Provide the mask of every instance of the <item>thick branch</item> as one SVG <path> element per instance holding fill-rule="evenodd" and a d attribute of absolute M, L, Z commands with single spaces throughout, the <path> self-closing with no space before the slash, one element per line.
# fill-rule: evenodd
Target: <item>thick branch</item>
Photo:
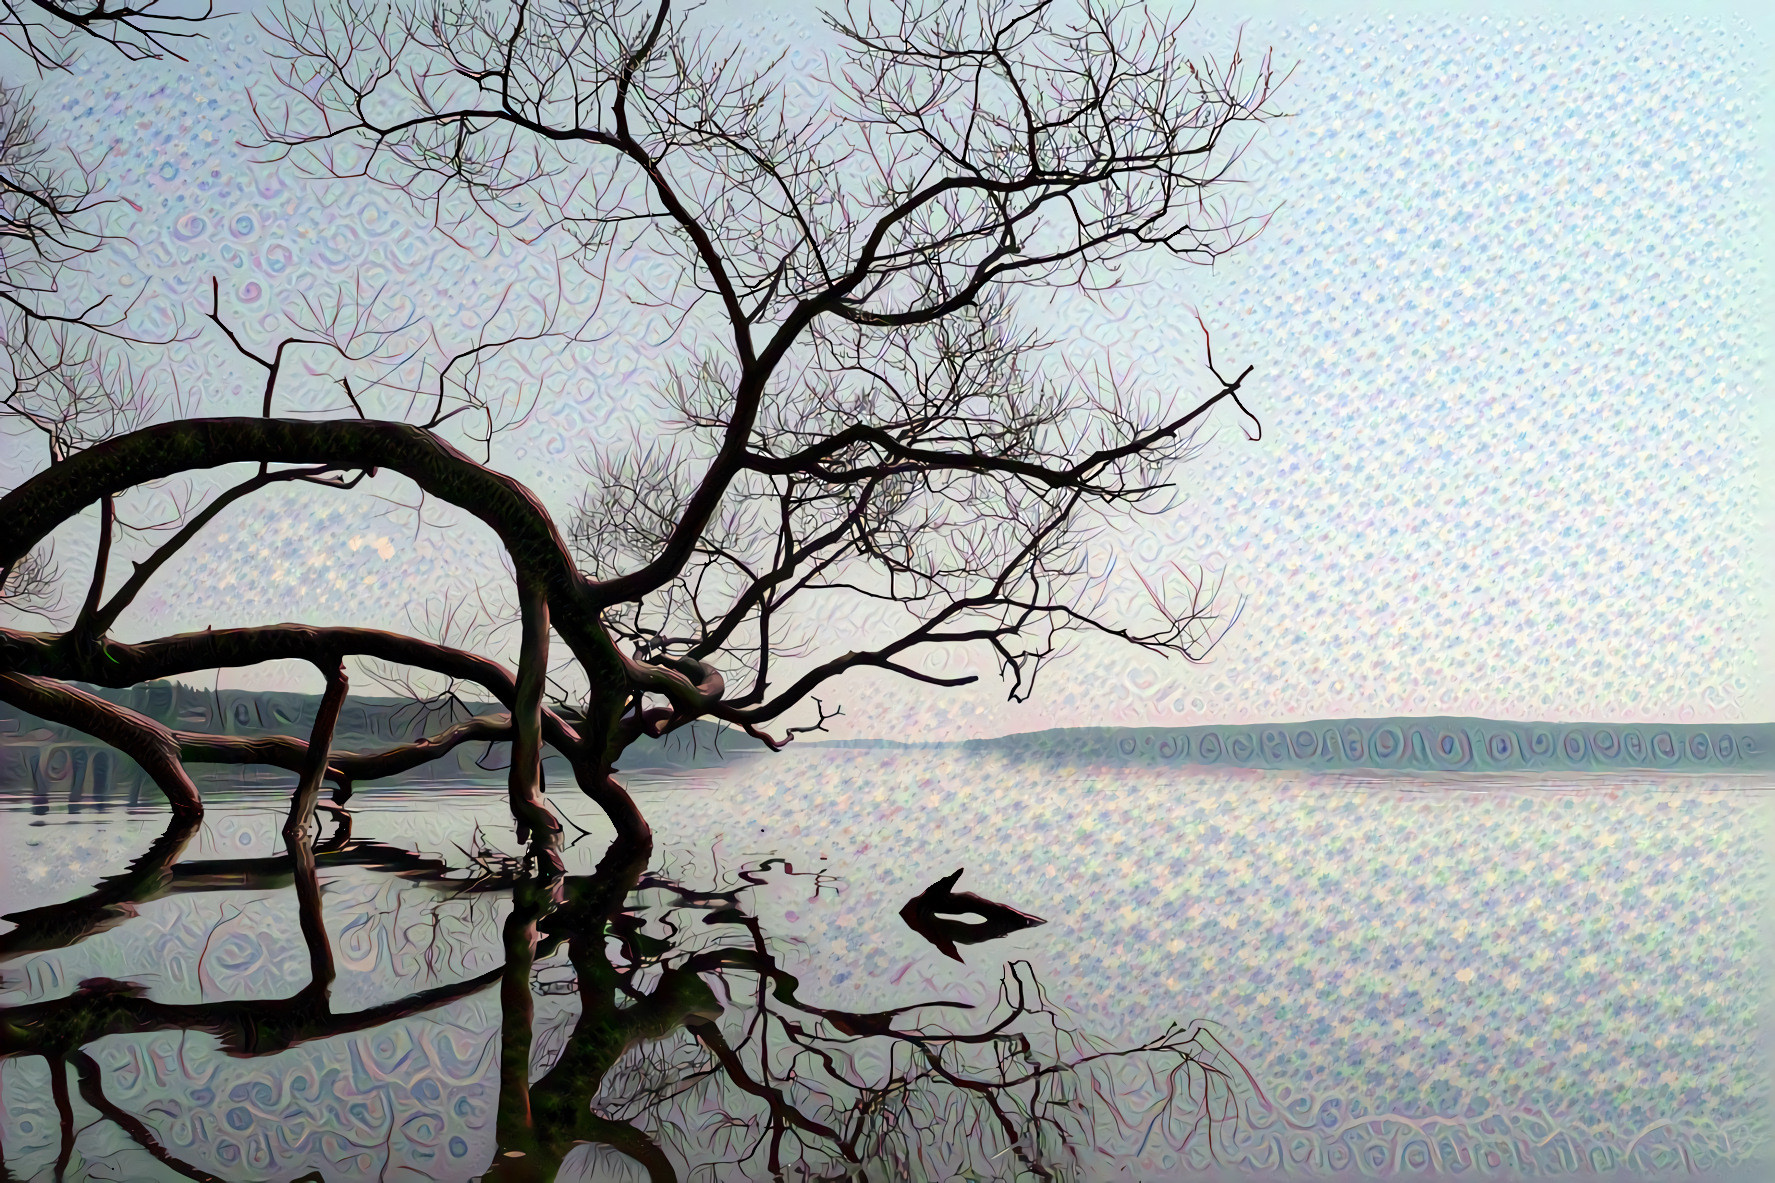
<path fill-rule="evenodd" d="M 374 751 L 329 753 L 326 776 L 341 782 L 369 781 L 397 775 L 439 759 L 464 743 L 482 741 L 503 741 L 511 739 L 510 718 L 505 714 L 491 714 L 464 720 L 427 737 Z M 174 731 L 184 763 L 259 764 L 300 772 L 306 765 L 310 744 L 292 736 L 226 736 L 196 732 Z"/>
<path fill-rule="evenodd" d="M 54 635 L 0 629 L 0 666 L 24 674 L 119 687 L 184 675 L 195 671 L 245 667 L 276 660 L 298 660 L 316 664 L 334 664 L 346 656 L 362 656 L 421 669 L 479 684 L 508 709 L 516 697 L 516 679 L 502 664 L 473 653 L 413 637 L 374 629 L 283 624 L 235 629 L 212 629 L 136 643 L 124 643 L 102 638 L 89 649 L 73 650 Z M 581 735 L 553 710 L 544 710 L 544 734 L 548 742 L 566 752 L 581 746 Z M 193 737 L 193 742 L 226 743 L 229 737 Z M 218 762 L 252 762 L 222 758 Z M 285 766 L 275 759 L 264 762 Z"/>
<path fill-rule="evenodd" d="M 91 631 L 103 592 L 113 540 L 115 516 L 115 505 L 112 497 L 107 496 L 99 500 L 100 527 L 88 592 L 79 614 L 75 627 L 77 631 Z"/>
<path fill-rule="evenodd" d="M 323 668 L 326 684 L 299 772 L 298 784 L 293 794 L 283 832 L 287 843 L 308 842 L 311 837 L 309 828 L 328 767 L 332 739 L 349 685 L 342 664 L 335 663 Z"/>
<path fill-rule="evenodd" d="M 80 690 L 42 678 L 16 673 L 0 673 L 0 699 L 39 717 L 76 728 L 120 750 L 141 765 L 167 798 L 176 817 L 199 818 L 204 810 L 198 792 L 179 759 L 179 746 L 169 729 L 151 719 Z"/>
<path fill-rule="evenodd" d="M 519 578 L 546 596 L 551 621 L 586 670 L 596 693 L 609 697 L 609 722 L 614 722 L 624 690 L 624 661 L 598 619 L 603 597 L 569 562 L 564 542 L 546 510 L 524 486 L 473 461 L 430 432 L 403 423 L 380 421 L 311 422 L 281 419 L 231 418 L 185 420 L 146 428 L 94 445 L 0 498 L 0 567 L 10 566 L 65 519 L 100 497 L 182 472 L 240 463 L 320 464 L 347 469 L 391 469 L 409 478 L 427 493 L 465 509 L 490 526 L 503 541 Z"/>
<path fill-rule="evenodd" d="M 534 840 L 534 848 L 556 874 L 562 869 L 556 845 L 561 829 L 559 822 L 541 801 L 542 697 L 546 682 L 549 629 L 549 604 L 541 588 L 518 575 L 521 637 L 519 667 L 512 710 L 512 755 L 508 778 L 508 797 L 521 842 Z"/>

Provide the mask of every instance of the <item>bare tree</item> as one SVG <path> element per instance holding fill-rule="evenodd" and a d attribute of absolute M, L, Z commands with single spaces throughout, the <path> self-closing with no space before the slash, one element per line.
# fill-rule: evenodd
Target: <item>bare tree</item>
<path fill-rule="evenodd" d="M 0 85 L 0 345 L 8 373 L 0 381 L 0 418 L 44 434 L 53 464 L 75 449 L 147 422 L 157 399 L 126 351 L 105 346 L 143 341 L 122 328 L 129 311 L 104 294 L 85 301 L 66 279 L 107 243 L 106 208 L 126 199 L 101 197 L 95 164 L 60 149 L 46 132 L 25 89 Z M 175 57 L 182 42 L 204 38 L 203 24 L 222 18 L 213 5 L 154 0 L 117 4 L 107 0 L 0 0 L 0 36 L 39 73 L 69 69 L 84 43 L 102 44 L 129 62 Z M 0 587 L 0 601 L 17 606 L 43 597 Z M 27 561 L 37 580 L 53 568 L 38 556 Z"/>
<path fill-rule="evenodd" d="M 319 347 L 349 358 L 366 332 L 358 319 L 265 349 L 238 338 L 216 298 L 204 314 L 264 375 L 261 416 L 160 422 L 73 450 L 0 501 L 0 563 L 9 578 L 50 532 L 87 507 L 101 506 L 101 555 L 85 608 L 65 634 L 0 631 L 0 694 L 44 716 L 133 736 L 176 801 L 191 795 L 180 761 L 240 756 L 154 727 L 60 684 L 72 678 L 107 685 L 286 658 L 312 662 L 334 688 L 346 658 L 396 664 L 483 686 L 507 714 L 425 740 L 428 753 L 496 731 L 511 747 L 510 798 L 521 834 L 551 862 L 560 826 L 539 795 L 542 747 L 557 749 L 625 837 L 645 842 L 647 827 L 612 772 L 629 743 L 711 719 L 777 745 L 828 721 L 827 682 L 866 667 L 942 687 L 975 681 L 920 670 L 921 651 L 976 646 L 993 656 L 1016 699 L 1076 632 L 1098 633 L 1152 652 L 1200 661 L 1237 615 L 1205 575 L 1147 583 L 1155 611 L 1145 621 L 1112 617 L 1092 538 L 1121 517 L 1169 509 L 1168 468 L 1189 455 L 1212 410 L 1226 402 L 1255 426 L 1239 395 L 1248 373 L 1218 370 L 1203 326 L 1209 386 L 1197 397 L 1152 397 L 1116 372 L 1050 364 L 1047 343 L 1018 323 L 1014 298 L 1026 287 L 1094 290 L 1117 283 L 1136 256 L 1156 252 L 1206 262 L 1250 239 L 1265 221 L 1236 202 L 1239 160 L 1278 83 L 1268 58 L 1189 59 L 1184 26 L 1101 1 L 924 5 L 906 0 L 826 17 L 842 48 L 814 103 L 791 98 L 775 61 L 753 64 L 669 4 L 444 1 L 369 12 L 342 3 L 275 22 L 279 86 L 253 95 L 267 153 L 333 180 L 391 185 L 429 209 L 446 234 L 476 222 L 528 237 L 553 236 L 584 265 L 636 252 L 676 264 L 677 287 L 627 293 L 673 315 L 685 353 L 662 393 L 671 419 L 657 439 L 604 445 L 588 464 L 589 488 L 564 534 L 530 492 L 446 442 L 506 397 L 479 363 L 517 338 L 479 341 L 433 367 L 428 397 L 343 387 L 345 417 L 276 418 L 288 350 Z M 350 485 L 379 470 L 476 516 L 500 536 L 513 568 L 516 665 L 393 631 L 282 625 L 230 628 L 122 645 L 107 630 L 149 576 L 231 502 L 279 480 Z M 104 569 L 111 499 L 145 483 L 233 464 L 257 471 L 194 515 L 107 600 Z M 882 633 L 839 653 L 817 651 L 820 604 L 838 598 L 884 607 Z M 336 753 L 308 763 L 304 739 L 286 739 L 279 763 L 348 789 L 352 774 Z M 550 680 L 556 637 L 578 671 L 572 682 Z M 548 320 L 524 340 L 580 339 Z M 390 767 L 406 758 L 359 752 L 360 768 Z M 805 721 L 768 732 L 795 710 Z"/>
<path fill-rule="evenodd" d="M 10 422 L 42 435 L 52 464 L 83 446 L 136 425 L 142 394 L 135 376 L 97 340 L 121 321 L 106 296 L 83 300 L 76 285 L 68 282 L 87 258 L 105 246 L 104 206 L 92 168 L 71 154 L 57 149 L 23 88 L 0 88 L 0 328 L 6 373 L 0 392 L 0 410 Z"/>
<path fill-rule="evenodd" d="M 119 347 L 130 335 L 120 327 L 129 309 L 115 309 L 107 296 L 84 298 L 78 279 L 82 264 L 106 245 L 105 206 L 92 167 L 54 145 L 24 88 L 0 87 L 0 371 L 0 428 L 40 438 L 51 466 L 84 446 L 145 423 L 155 401 L 153 388 Z M 24 555 L 0 583 L 0 605 L 54 619 L 60 613 L 59 574 L 50 546 Z"/>
<path fill-rule="evenodd" d="M 196 26 L 219 17 L 213 4 L 170 4 L 165 0 L 143 0 L 139 3 L 112 4 L 109 0 L 0 0 L 0 37 L 27 57 L 39 71 L 67 69 L 84 43 L 100 43 L 132 62 L 169 57 L 185 60 L 178 50 L 182 43 L 205 36 Z"/>

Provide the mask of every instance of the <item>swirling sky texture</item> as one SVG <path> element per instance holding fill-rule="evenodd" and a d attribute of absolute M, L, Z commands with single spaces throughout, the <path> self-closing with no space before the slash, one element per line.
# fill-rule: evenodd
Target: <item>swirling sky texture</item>
<path fill-rule="evenodd" d="M 1244 614 L 1208 663 L 1196 666 L 1090 641 L 1044 676 L 1035 702 L 1009 706 L 987 655 L 933 657 L 922 669 L 984 674 L 975 686 L 947 691 L 864 674 L 827 696 L 845 707 L 834 734 L 958 739 L 1061 725 L 1227 722 L 1452 713 L 1509 719 L 1710 721 L 1773 718 L 1771 664 L 1765 275 L 1770 23 L 1704 4 L 1517 17 L 1435 6 L 1314 12 L 1217 0 L 1190 22 L 1203 53 L 1269 46 L 1294 70 L 1279 104 L 1293 116 L 1260 134 L 1247 161 L 1252 208 L 1277 208 L 1264 235 L 1211 268 L 1172 263 L 1095 301 L 1034 295 L 1022 312 L 1079 363 L 1105 362 L 1166 394 L 1211 391 L 1194 312 L 1213 328 L 1216 362 L 1255 369 L 1244 389 L 1265 430 L 1251 443 L 1231 415 L 1216 420 L 1198 457 L 1177 473 L 1185 500 L 1171 513 L 1104 541 L 1117 602 L 1134 612 L 1145 593 L 1133 578 L 1200 564 L 1219 571 Z M 253 133 L 246 90 L 262 96 L 268 39 L 242 16 L 180 64 L 136 66 L 90 51 L 71 74 L 34 83 L 40 114 L 136 205 L 94 279 L 139 294 L 142 323 L 200 328 L 212 274 L 243 336 L 275 341 L 343 281 L 467 340 L 508 288 L 507 319 L 554 290 L 544 249 L 446 238 L 399 195 L 361 185 L 319 185 L 236 147 Z M 497 549 L 465 514 L 412 517 L 395 482 L 368 491 L 262 497 L 169 569 L 123 624 L 123 636 L 284 619 L 408 626 L 503 578 Z M 519 358 L 515 396 L 535 401 L 529 419 L 494 443 L 493 462 L 532 484 L 563 519 L 583 484 L 575 460 L 602 441 L 647 428 L 650 390 L 679 346 L 662 317 L 610 295 L 657 277 L 658 261 L 616 259 L 592 324 L 600 339 L 565 359 Z M 169 350 L 185 407 L 209 413 L 255 413 L 258 382 L 210 333 Z M 711 9 L 749 47 L 783 51 L 791 86 L 810 76 L 820 53 L 812 11 L 746 3 Z M 0 441 L 4 484 L 43 465 L 35 440 Z M 88 519 L 59 534 L 57 557 L 77 573 L 93 532 Z M 227 685 L 310 685 L 304 671 L 229 672 Z M 292 384 L 292 406 L 338 404 L 333 387 Z M 817 627 L 839 639 L 859 622 L 835 616 Z M 574 293 L 592 299 L 599 284 L 570 269 Z"/>

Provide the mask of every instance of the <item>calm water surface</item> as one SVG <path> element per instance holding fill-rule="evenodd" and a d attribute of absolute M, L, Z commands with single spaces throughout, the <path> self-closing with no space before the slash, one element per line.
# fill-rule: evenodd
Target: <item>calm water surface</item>
<path fill-rule="evenodd" d="M 278 797 L 215 793 L 200 828 L 168 831 L 165 811 L 0 798 L 0 1138 L 6 1179 L 71 1179 L 1089 1179 L 1600 1176 L 1766 1179 L 1772 1141 L 1766 1022 L 1771 783 L 1767 778 L 1422 779 L 1136 768 L 1069 768 L 959 755 L 805 750 L 684 777 L 635 777 L 659 841 L 645 866 L 605 859 L 604 830 L 589 802 L 559 789 L 550 800 L 581 827 L 563 886 L 525 881 L 498 790 L 361 791 L 348 832 L 325 822 L 310 873 L 282 849 Z M 933 942 L 900 917 L 907 900 L 960 867 L 958 886 L 1047 922 L 975 944 L 953 918 Z"/>

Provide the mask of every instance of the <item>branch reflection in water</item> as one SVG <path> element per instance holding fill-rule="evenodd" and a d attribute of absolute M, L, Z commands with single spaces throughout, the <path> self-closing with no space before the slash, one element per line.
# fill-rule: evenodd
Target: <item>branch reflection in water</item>
<path fill-rule="evenodd" d="M 70 994 L 0 1008 L 0 1063 L 41 1057 L 60 1129 L 53 1174 L 60 1180 L 101 1125 L 127 1136 L 122 1159 L 147 1154 L 179 1176 L 209 1181 L 331 1161 L 304 1178 L 721 1179 L 1077 1178 L 1130 1155 L 1206 1165 L 1262 1098 L 1250 1076 L 1206 1029 L 1170 1027 L 1137 1047 L 1108 1047 L 1068 1024 L 1025 961 L 1006 962 L 994 1002 L 931 997 L 872 1013 L 831 1006 L 784 966 L 784 942 L 765 931 L 750 897 L 775 876 L 804 874 L 780 858 L 741 869 L 731 890 L 702 890 L 647 868 L 647 853 L 613 845 L 591 875 L 531 876 L 524 864 L 475 844 L 463 866 L 353 837 L 348 814 L 324 841 L 289 834 L 284 857 L 180 861 L 199 824 L 178 820 L 129 868 L 76 899 L 7 916 L 16 927 L 0 936 L 0 961 L 61 950 L 135 918 L 141 905 L 161 898 L 195 916 L 200 892 L 294 890 L 298 924 L 278 934 L 290 957 L 305 951 L 308 984 L 290 995 L 178 1003 L 154 1000 L 140 982 L 88 977 Z M 466 1091 L 451 1106 L 436 1086 L 383 1094 L 380 1113 L 349 1105 L 362 1137 L 291 1117 L 245 1156 L 225 1136 L 252 1116 L 227 1100 L 281 1093 L 282 1085 L 237 1086 L 221 1101 L 210 1087 L 142 1093 L 140 1068 L 158 1053 L 127 1043 L 177 1031 L 181 1065 L 201 1032 L 236 1060 L 292 1054 L 297 1045 L 365 1033 L 373 1038 L 498 988 L 494 1037 L 472 1058 L 498 1076 L 491 1110 Z M 336 953 L 398 939 L 367 936 L 366 923 L 394 927 L 387 914 L 365 911 L 329 935 L 321 903 L 348 879 L 405 914 L 403 932 L 431 930 L 400 986 L 438 982 L 362 1009 L 335 1008 Z M 360 1050 L 344 1039 L 318 1053 L 333 1069 L 265 1064 L 318 1095 L 326 1077 L 362 1070 Z M 220 926 L 178 928 L 204 947 L 183 951 L 210 992 L 201 967 Z M 490 970 L 458 973 L 477 937 Z M 474 1154 L 468 1137 L 491 1116 L 492 1132 Z M 114 1099 L 126 1076 L 133 1097 Z"/>

